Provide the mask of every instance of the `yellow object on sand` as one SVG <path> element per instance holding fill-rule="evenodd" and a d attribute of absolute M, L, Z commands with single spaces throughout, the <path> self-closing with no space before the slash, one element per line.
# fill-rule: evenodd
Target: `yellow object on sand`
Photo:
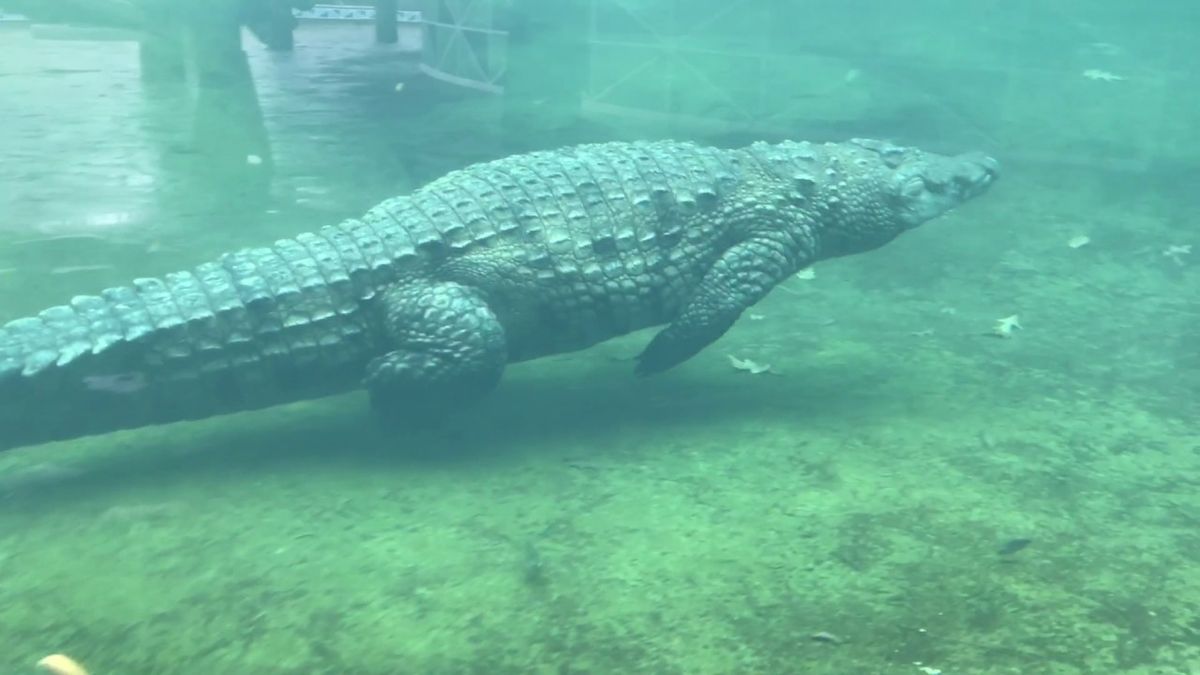
<path fill-rule="evenodd" d="M 88 675 L 88 671 L 84 667 L 74 660 L 69 657 L 62 654 L 52 654 L 41 659 L 37 664 L 39 668 L 53 675 Z"/>

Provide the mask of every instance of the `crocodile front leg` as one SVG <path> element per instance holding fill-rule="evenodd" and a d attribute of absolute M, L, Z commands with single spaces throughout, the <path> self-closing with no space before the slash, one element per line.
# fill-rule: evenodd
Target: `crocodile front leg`
<path fill-rule="evenodd" d="M 384 326 L 393 350 L 368 363 L 365 384 L 375 409 L 390 418 L 400 417 L 411 419 L 440 413 L 483 396 L 498 383 L 508 359 L 504 328 L 479 294 L 470 287 L 451 282 L 413 282 L 393 287 L 383 294 Z"/>
<path fill-rule="evenodd" d="M 685 361 L 719 338 L 731 327 L 744 311 L 765 297 L 774 286 L 796 271 L 801 265 L 793 252 L 797 247 L 764 237 L 747 240 L 729 248 L 706 273 L 699 285 L 671 323 L 654 337 L 638 358 L 636 369 L 637 375 L 648 375 L 662 372 Z"/>

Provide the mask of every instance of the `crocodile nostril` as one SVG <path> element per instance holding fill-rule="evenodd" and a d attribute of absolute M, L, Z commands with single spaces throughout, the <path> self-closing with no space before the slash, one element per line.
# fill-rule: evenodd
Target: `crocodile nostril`
<path fill-rule="evenodd" d="M 985 156 L 981 162 L 991 178 L 996 178 L 999 176 L 1000 168 L 999 162 L 995 159 L 989 156 Z"/>
<path fill-rule="evenodd" d="M 989 164 L 982 162 L 972 165 L 958 176 L 958 181 L 967 184 L 981 184 L 986 185 L 991 183 L 998 175 L 994 161 Z"/>
<path fill-rule="evenodd" d="M 974 163 L 974 167 L 977 172 L 983 173 L 978 179 L 986 182 L 998 178 L 999 174 L 999 163 L 993 158 L 989 156 L 979 156 Z"/>

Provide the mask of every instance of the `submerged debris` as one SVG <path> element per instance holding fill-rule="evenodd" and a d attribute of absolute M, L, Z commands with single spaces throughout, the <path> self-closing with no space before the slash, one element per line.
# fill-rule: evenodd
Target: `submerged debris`
<path fill-rule="evenodd" d="M 820 631 L 810 635 L 810 640 L 817 642 L 828 644 L 841 644 L 846 641 L 838 635 L 825 631 Z"/>
<path fill-rule="evenodd" d="M 1106 42 L 1092 42 L 1087 45 L 1087 49 L 1101 55 L 1108 56 L 1117 56 L 1121 55 L 1124 49 L 1118 45 Z"/>
<path fill-rule="evenodd" d="M 994 337 L 1005 338 L 1010 338 L 1015 331 L 1023 328 L 1019 321 L 1019 316 L 1015 314 L 997 320 L 992 330 L 989 334 Z"/>
<path fill-rule="evenodd" d="M 546 584 L 547 580 L 545 560 L 538 548 L 531 542 L 527 542 L 523 548 L 521 564 L 522 578 L 525 583 L 532 586 L 540 586 Z"/>
<path fill-rule="evenodd" d="M 1192 248 L 1191 244 L 1180 245 L 1172 244 L 1162 251 L 1162 255 L 1173 260 L 1178 265 L 1183 265 L 1182 256 L 1191 254 Z"/>
<path fill-rule="evenodd" d="M 54 675 L 89 675 L 80 663 L 63 654 L 53 654 L 40 659 L 37 664 L 38 668 Z"/>
<path fill-rule="evenodd" d="M 803 269 L 798 272 L 794 275 L 796 279 L 807 280 L 816 279 L 815 268 L 810 266 Z"/>
<path fill-rule="evenodd" d="M 1082 76 L 1093 81 L 1102 81 L 1109 82 L 1122 81 L 1126 79 L 1125 77 L 1103 70 L 1095 69 L 1088 69 L 1083 71 Z"/>
<path fill-rule="evenodd" d="M 1034 542 L 1029 538 L 1015 538 L 1006 542 L 998 549 L 997 553 L 1002 556 L 1011 556 L 1021 551 Z"/>
<path fill-rule="evenodd" d="M 771 367 L 769 364 L 761 364 L 749 359 L 741 359 L 732 355 L 726 355 L 734 369 L 750 373 L 750 374 L 755 375 L 771 372 Z"/>
<path fill-rule="evenodd" d="M 1090 237 L 1081 234 L 1072 237 L 1067 241 L 1067 245 L 1069 248 L 1076 249 L 1083 247 L 1091 243 Z"/>

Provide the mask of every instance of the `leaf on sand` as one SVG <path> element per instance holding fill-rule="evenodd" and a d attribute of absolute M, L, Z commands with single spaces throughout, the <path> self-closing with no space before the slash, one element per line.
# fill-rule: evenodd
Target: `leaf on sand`
<path fill-rule="evenodd" d="M 767 373 L 771 371 L 771 366 L 768 364 L 761 364 L 749 359 L 742 359 L 732 355 L 726 355 L 734 369 L 746 372 L 755 375 Z"/>

